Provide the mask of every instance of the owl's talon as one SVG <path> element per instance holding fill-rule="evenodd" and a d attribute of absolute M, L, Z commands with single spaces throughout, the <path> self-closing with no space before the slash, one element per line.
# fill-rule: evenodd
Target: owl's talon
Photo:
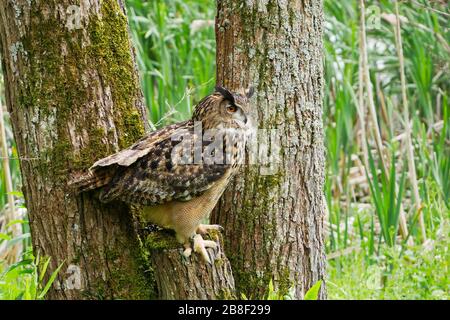
<path fill-rule="evenodd" d="M 200 224 L 197 228 L 196 232 L 197 234 L 201 234 L 203 235 L 209 233 L 209 230 L 223 231 L 223 227 L 217 224 L 207 225 L 209 224 Z"/>
<path fill-rule="evenodd" d="M 189 244 L 189 247 L 185 247 L 185 250 L 183 251 L 183 255 L 186 259 L 190 257 L 192 253 L 192 249 Z"/>
<path fill-rule="evenodd" d="M 209 240 L 204 240 L 200 234 L 196 234 L 194 237 L 194 251 L 202 256 L 204 260 L 210 264 L 211 264 L 211 259 L 210 261 L 209 255 L 206 249 L 207 248 L 211 248 L 215 249 L 217 248 L 217 244 L 213 241 Z"/>

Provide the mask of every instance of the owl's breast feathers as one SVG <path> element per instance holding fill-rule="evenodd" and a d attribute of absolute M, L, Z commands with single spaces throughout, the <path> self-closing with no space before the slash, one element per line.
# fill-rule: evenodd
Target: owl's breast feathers
<path fill-rule="evenodd" d="M 97 161 L 90 169 L 90 173 L 71 184 L 80 192 L 101 187 L 100 200 L 104 202 L 118 200 L 133 204 L 138 204 L 149 206 L 166 203 L 174 200 L 187 201 L 194 197 L 201 195 L 223 177 L 230 177 L 236 170 L 236 163 L 242 155 L 242 139 L 235 137 L 230 144 L 229 136 L 225 135 L 226 142 L 222 144 L 222 151 L 231 157 L 233 161 L 214 162 L 202 160 L 204 153 L 215 149 L 207 147 L 214 141 L 204 141 L 202 133 L 198 134 L 194 127 L 194 122 L 190 120 L 172 125 L 150 133 L 130 147 L 110 156 Z M 201 159 L 196 159 L 194 153 L 200 151 Z M 185 139 L 187 133 L 190 139 Z M 217 152 L 217 148 L 212 153 Z"/>

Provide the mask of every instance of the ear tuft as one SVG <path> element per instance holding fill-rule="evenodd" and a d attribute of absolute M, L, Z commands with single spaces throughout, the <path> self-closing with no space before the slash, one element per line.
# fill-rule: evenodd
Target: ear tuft
<path fill-rule="evenodd" d="M 220 86 L 216 86 L 215 88 L 216 92 L 218 92 L 227 100 L 233 105 L 235 104 L 235 100 L 233 95 L 229 90 L 225 88 Z"/>
<path fill-rule="evenodd" d="M 254 86 L 250 86 L 249 88 L 245 90 L 245 92 L 247 99 L 250 99 L 253 95 L 255 91 L 255 90 Z"/>

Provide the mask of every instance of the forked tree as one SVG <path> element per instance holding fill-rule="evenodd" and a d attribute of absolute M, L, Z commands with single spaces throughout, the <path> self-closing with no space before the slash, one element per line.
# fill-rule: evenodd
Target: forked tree
<path fill-rule="evenodd" d="M 28 211 L 35 255 L 51 257 L 50 272 L 64 264 L 48 298 L 72 299 L 87 298 L 235 298 L 233 274 L 239 291 L 250 297 L 262 297 L 271 278 L 279 289 L 284 292 L 294 284 L 296 298 L 300 298 L 311 285 L 324 276 L 323 211 L 322 189 L 324 169 L 323 138 L 321 120 L 322 94 L 322 1 L 218 1 L 217 30 L 217 82 L 233 89 L 254 85 L 258 91 L 254 103 L 260 128 L 278 129 L 281 134 L 281 161 L 275 174 L 261 175 L 259 166 L 249 166 L 227 191 L 211 219 L 224 225 L 225 252 L 230 257 L 233 275 L 225 255 L 220 253 L 220 264 L 206 265 L 194 256 L 189 264 L 182 260 L 180 248 L 161 232 L 145 234 L 140 219 L 140 208 L 117 203 L 105 204 L 99 202 L 95 193 L 74 194 L 68 186 L 69 180 L 86 170 L 97 160 L 128 146 L 145 134 L 147 120 L 122 0 L 73 1 L 69 0 L 17 0 L 0 2 L 0 52 L 5 81 L 5 94 L 20 158 L 24 194 Z"/>

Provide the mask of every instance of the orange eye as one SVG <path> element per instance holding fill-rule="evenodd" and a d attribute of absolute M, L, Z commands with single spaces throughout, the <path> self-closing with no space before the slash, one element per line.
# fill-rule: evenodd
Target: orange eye
<path fill-rule="evenodd" d="M 229 105 L 228 107 L 227 105 L 227 111 L 231 113 L 235 113 L 237 111 L 237 107 L 233 105 Z"/>

